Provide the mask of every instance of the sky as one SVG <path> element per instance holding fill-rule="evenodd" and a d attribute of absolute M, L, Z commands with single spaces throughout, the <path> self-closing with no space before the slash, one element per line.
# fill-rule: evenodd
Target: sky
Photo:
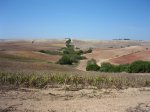
<path fill-rule="evenodd" d="M 150 40 L 150 0 L 0 0 L 0 39 L 31 39 L 36 38 L 40 39 L 49 38 L 72 38 L 81 39 L 86 40 L 84 39 L 97 40 L 108 40 L 120 38 L 128 38 L 136 40 Z"/>

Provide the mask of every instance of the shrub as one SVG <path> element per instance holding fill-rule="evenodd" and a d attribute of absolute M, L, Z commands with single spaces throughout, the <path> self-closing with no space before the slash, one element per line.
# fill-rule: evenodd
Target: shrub
<path fill-rule="evenodd" d="M 102 62 L 100 71 L 103 72 L 112 72 L 116 73 L 121 72 L 129 72 L 129 67 L 130 65 L 129 64 L 117 65 L 113 65 L 109 63 L 103 63 Z"/>
<path fill-rule="evenodd" d="M 113 65 L 109 63 L 102 63 L 100 69 L 101 72 L 122 72 L 137 73 L 150 73 L 150 62 L 142 61 L 136 61 L 130 64 L 118 65 Z"/>
<path fill-rule="evenodd" d="M 87 65 L 86 70 L 89 71 L 98 71 L 100 67 L 96 64 L 90 64 L 92 65 Z"/>
<path fill-rule="evenodd" d="M 71 47 L 69 48 L 64 48 L 63 53 L 64 54 L 74 54 L 75 52 L 73 48 Z"/>
<path fill-rule="evenodd" d="M 61 55 L 63 54 L 59 51 L 54 51 L 44 50 L 40 50 L 39 52 L 51 55 Z"/>
<path fill-rule="evenodd" d="M 150 62 L 142 61 L 136 61 L 131 64 L 130 65 L 128 71 L 130 73 L 149 73 L 150 71 Z"/>
<path fill-rule="evenodd" d="M 76 52 L 78 55 L 82 55 L 84 53 L 83 50 L 78 50 L 80 51 L 76 51 Z"/>
<path fill-rule="evenodd" d="M 109 63 L 102 63 L 101 66 L 100 71 L 103 72 L 113 72 L 115 67 L 113 67 L 115 66 Z"/>
<path fill-rule="evenodd" d="M 70 60 L 72 59 L 67 55 L 63 55 L 61 59 L 59 59 L 58 63 L 63 65 L 66 64 L 72 65 L 73 61 L 74 60 Z"/>
<path fill-rule="evenodd" d="M 117 68 L 116 72 L 128 72 L 129 64 L 122 64 L 124 65 L 119 65 L 115 67 Z"/>
<path fill-rule="evenodd" d="M 89 71 L 97 71 L 101 68 L 96 64 L 96 60 L 92 59 L 87 62 L 86 70 Z"/>

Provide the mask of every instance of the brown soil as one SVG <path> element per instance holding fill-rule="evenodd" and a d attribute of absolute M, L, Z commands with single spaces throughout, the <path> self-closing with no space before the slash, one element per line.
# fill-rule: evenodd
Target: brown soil
<path fill-rule="evenodd" d="M 142 46 L 130 46 L 132 47 L 119 48 L 115 48 L 103 49 L 97 48 L 93 49 L 93 52 L 91 53 L 85 54 L 86 58 L 87 56 L 87 60 L 82 61 L 80 61 L 80 63 L 78 67 L 76 68 L 80 70 L 85 70 L 87 62 L 88 59 L 89 60 L 93 58 L 94 59 L 96 60 L 98 65 L 102 65 L 100 64 L 104 62 L 109 62 L 115 64 L 120 64 L 111 60 L 115 59 L 116 59 L 116 60 L 120 58 L 121 57 L 123 58 L 121 59 L 127 60 L 122 56 L 133 54 L 139 52 L 145 51 L 146 47 Z M 141 57 L 141 59 L 146 57 L 147 56 L 149 55 L 145 54 L 145 57 Z M 129 62 L 131 61 L 132 63 L 132 60 L 129 60 Z"/>
<path fill-rule="evenodd" d="M 131 63 L 138 60 L 149 61 L 150 61 L 150 51 L 138 51 L 140 52 L 133 53 L 126 55 L 116 58 L 110 60 L 111 63 L 118 64 L 126 64 Z"/>
<path fill-rule="evenodd" d="M 43 90 L 37 89 L 31 89 L 23 88 L 10 90 L 10 86 L 8 90 L 5 86 L 4 88 L 6 89 L 1 89 L 0 94 L 0 111 L 3 112 L 55 112 L 149 112 L 150 110 L 150 88 L 131 88 L 123 90 L 107 89 L 98 90 L 96 89 L 84 89 L 76 91 L 66 91 L 61 88 L 57 88 L 41 89 Z"/>

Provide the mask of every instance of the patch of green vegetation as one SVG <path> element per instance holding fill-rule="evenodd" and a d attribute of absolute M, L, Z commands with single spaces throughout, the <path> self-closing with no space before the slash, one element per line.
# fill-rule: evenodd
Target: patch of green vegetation
<path fill-rule="evenodd" d="M 121 72 L 136 73 L 150 73 L 150 62 L 144 61 L 136 61 L 130 64 L 117 65 L 113 65 L 109 63 L 103 63 L 102 62 L 101 67 L 96 64 L 96 61 L 91 60 L 89 61 L 88 62 L 86 68 L 87 71 L 98 71 L 102 72 L 117 73 Z"/>
<path fill-rule="evenodd" d="M 62 55 L 62 52 L 58 51 L 54 51 L 44 50 L 40 50 L 39 52 L 51 55 Z"/>
<path fill-rule="evenodd" d="M 87 62 L 86 70 L 89 71 L 97 71 L 101 68 L 96 64 L 96 60 L 92 59 Z"/>
<path fill-rule="evenodd" d="M 77 62 L 75 60 L 71 60 L 73 59 L 68 55 L 63 55 L 61 59 L 59 59 L 58 63 L 63 65 L 64 64 L 72 65 L 73 62 Z"/>
<path fill-rule="evenodd" d="M 150 62 L 144 61 L 135 61 L 137 62 L 133 62 L 133 63 L 129 65 L 128 70 L 129 73 L 150 73 Z"/>
<path fill-rule="evenodd" d="M 120 65 L 113 65 L 109 63 L 102 63 L 99 71 L 102 72 L 108 72 L 112 73 L 112 72 L 116 73 L 119 72 L 117 73 L 122 72 L 128 72 L 128 68 L 130 66 L 128 64 Z"/>
<path fill-rule="evenodd" d="M 74 63 L 78 63 L 80 59 L 81 60 L 87 58 L 83 56 L 80 56 L 84 53 L 83 52 L 82 50 L 75 51 L 74 46 L 75 45 L 71 45 L 71 39 L 69 38 L 66 42 L 66 47 L 62 49 L 63 51 L 62 59 L 61 57 L 57 63 L 64 65 L 72 65 Z"/>

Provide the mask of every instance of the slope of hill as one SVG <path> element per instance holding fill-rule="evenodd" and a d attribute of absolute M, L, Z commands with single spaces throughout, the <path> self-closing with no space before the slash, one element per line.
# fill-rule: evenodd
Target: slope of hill
<path fill-rule="evenodd" d="M 137 60 L 145 60 L 150 61 L 149 58 L 149 51 L 147 50 L 145 50 L 149 47 L 147 46 L 129 46 L 131 47 L 119 48 L 115 48 L 103 49 L 97 48 L 93 49 L 93 52 L 88 54 L 85 54 L 85 55 L 87 58 L 87 60 L 82 60 L 77 68 L 81 70 L 85 70 L 86 64 L 87 61 L 88 60 L 92 59 L 92 58 L 96 60 L 98 65 L 102 65 L 100 64 L 104 62 L 109 62 L 113 64 L 121 64 L 130 63 Z M 133 57 L 132 55 L 134 54 L 138 55 L 136 57 L 138 58 L 130 59 L 129 58 L 130 56 Z M 123 58 L 126 57 L 127 57 L 128 55 L 128 58 Z M 120 62 L 122 59 L 122 63 Z M 138 57 L 139 54 L 139 59 Z M 144 53 L 146 54 L 143 54 Z"/>

